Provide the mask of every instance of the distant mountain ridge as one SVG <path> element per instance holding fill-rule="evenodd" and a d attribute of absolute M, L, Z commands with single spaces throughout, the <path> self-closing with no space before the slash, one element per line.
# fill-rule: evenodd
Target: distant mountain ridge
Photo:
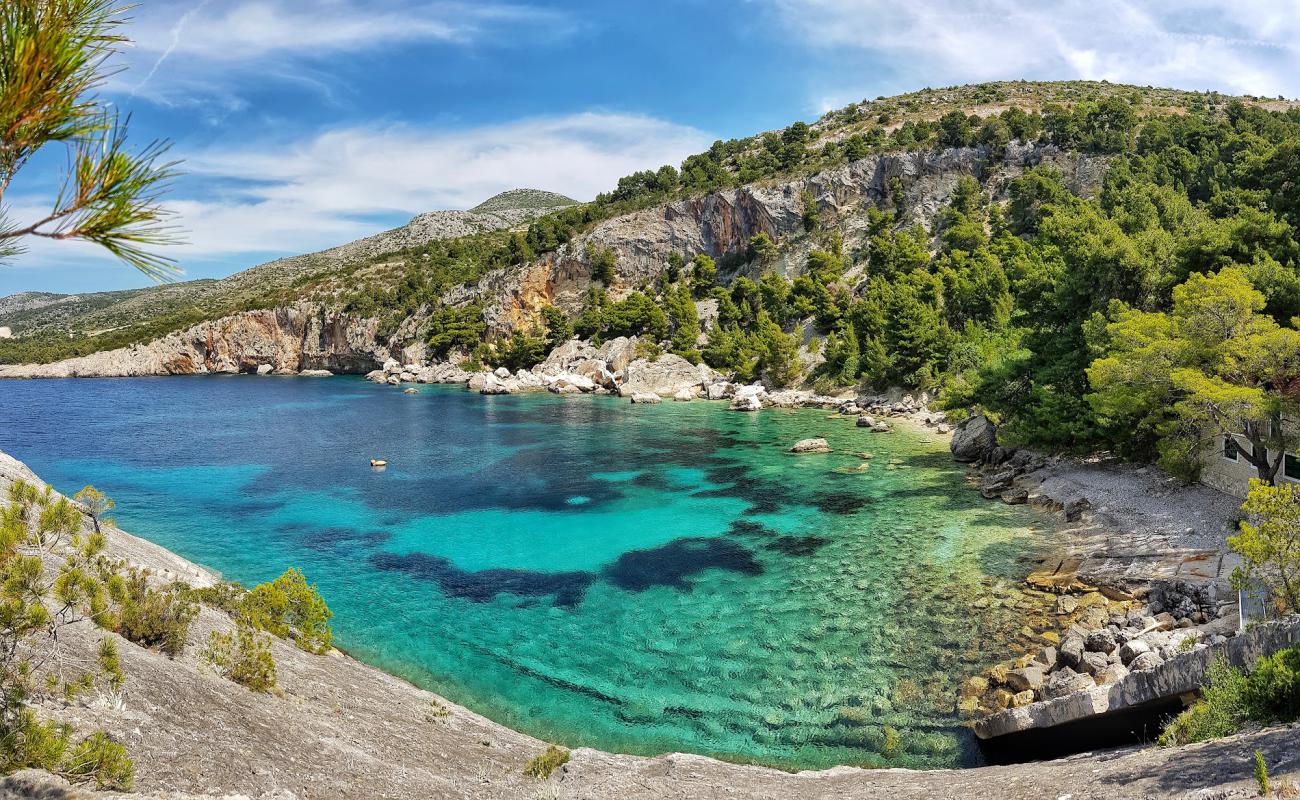
<path fill-rule="evenodd" d="M 325 273 L 344 264 L 430 242 L 519 226 L 542 214 L 576 204 L 571 198 L 545 190 L 518 188 L 499 193 L 470 210 L 433 211 L 417 215 L 405 225 L 314 253 L 290 256 L 264 263 L 220 279 L 204 279 L 126 290 L 68 295 L 44 292 L 24 292 L 0 298 L 0 326 L 9 326 L 15 336 L 66 331 L 69 336 L 93 335 L 121 329 L 143 319 L 171 319 L 179 323 L 204 319 L 227 310 L 236 310 L 246 302 L 273 290 L 290 288 L 298 281 Z"/>

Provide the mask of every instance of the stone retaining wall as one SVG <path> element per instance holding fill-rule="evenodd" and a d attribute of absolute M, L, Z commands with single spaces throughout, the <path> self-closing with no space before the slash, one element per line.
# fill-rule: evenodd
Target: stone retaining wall
<path fill-rule="evenodd" d="M 1257 625 L 1223 643 L 1178 656 L 1153 669 L 1132 673 L 1117 683 L 1081 691 L 1060 698 L 1002 711 L 979 720 L 973 725 L 977 736 L 984 740 L 1035 729 L 1043 729 L 1075 722 L 1091 717 L 1102 716 L 1198 690 L 1206 682 L 1209 666 L 1221 655 L 1233 666 L 1250 666 L 1260 657 L 1300 643 L 1300 616 L 1284 620 Z"/>

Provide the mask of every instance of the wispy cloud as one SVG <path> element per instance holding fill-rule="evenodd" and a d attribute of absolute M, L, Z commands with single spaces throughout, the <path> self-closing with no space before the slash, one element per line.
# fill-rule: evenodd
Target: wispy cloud
<path fill-rule="evenodd" d="M 858 50 L 868 54 L 906 84 L 937 85 L 1017 78 L 1084 78 L 1198 89 L 1216 89 L 1261 95 L 1300 95 L 1300 18 L 1294 0 L 990 0 L 758 0 L 776 10 L 781 22 L 813 48 Z M 844 94 L 867 84 L 866 80 L 832 89 L 823 106 L 861 98 Z"/>
<path fill-rule="evenodd" d="M 134 46 L 122 56 L 129 69 L 113 78 L 107 89 L 172 105 L 190 103 L 212 96 L 224 97 L 228 105 L 237 93 L 231 84 L 237 79 L 310 74 L 313 65 L 329 66 L 330 60 L 342 55 L 427 43 L 469 47 L 481 41 L 510 42 L 513 34 L 527 33 L 531 42 L 565 36 L 577 28 L 577 23 L 565 13 L 541 7 L 490 0 L 475 2 L 408 0 L 181 0 L 169 4 L 153 3 L 136 15 L 129 30 Z"/>

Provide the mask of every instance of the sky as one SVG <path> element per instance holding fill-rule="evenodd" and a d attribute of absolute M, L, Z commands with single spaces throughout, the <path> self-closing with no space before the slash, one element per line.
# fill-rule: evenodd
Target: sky
<path fill-rule="evenodd" d="M 850 102 L 924 88 L 1003 79 L 1095 79 L 1244 94 L 1300 96 L 1300 19 L 1295 0 L 543 0 L 452 2 L 415 0 L 140 0 L 124 30 L 134 43 L 112 62 L 120 68 L 99 91 L 100 98 L 130 118 L 131 141 L 169 140 L 182 171 L 166 201 L 186 242 L 166 249 L 190 279 L 223 276 L 282 255 L 321 249 L 393 227 L 426 210 L 468 208 L 500 191 L 525 185 L 588 200 L 629 172 L 679 161 L 713 142 L 807 121 Z M 147 286 L 149 279 L 87 244 L 37 241 L 24 254 L 0 266 L 0 296 L 25 290 L 84 292 Z M 49 146 L 18 177 L 4 199 L 14 221 L 33 219 L 58 188 L 67 155 L 59 144 Z"/>

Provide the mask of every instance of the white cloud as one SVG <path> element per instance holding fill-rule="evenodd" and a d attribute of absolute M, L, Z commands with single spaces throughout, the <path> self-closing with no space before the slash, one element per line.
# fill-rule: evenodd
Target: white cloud
<path fill-rule="evenodd" d="M 306 62 L 327 63 L 330 58 L 367 51 L 383 51 L 397 46 L 424 43 L 470 45 L 489 37 L 511 42 L 506 34 L 527 33 L 531 41 L 564 35 L 576 26 L 567 15 L 553 10 L 490 0 L 474 2 L 406 0 L 185 0 L 171 4 L 151 3 L 137 11 L 127 31 L 134 45 L 121 56 L 129 69 L 113 77 L 107 88 L 113 92 L 142 96 L 165 104 L 194 103 L 197 95 L 216 95 L 228 103 L 238 103 L 227 79 L 232 75 L 263 80 L 272 77 L 305 81 L 328 93 L 328 81 L 307 75 Z"/>
<path fill-rule="evenodd" d="M 240 147 L 183 154 L 190 180 L 205 187 L 201 195 L 180 187 L 168 206 L 178 212 L 180 224 L 188 231 L 189 245 L 173 249 L 180 260 L 259 252 L 302 252 L 335 245 L 383 228 L 372 220 L 378 215 L 408 216 L 439 208 L 468 208 L 503 190 L 519 187 L 542 188 L 585 200 L 612 187 L 618 177 L 640 169 L 679 163 L 684 156 L 705 149 L 713 138 L 700 131 L 643 116 L 606 113 L 582 113 L 569 116 L 538 118 L 450 132 L 405 125 L 343 128 L 290 144 L 247 143 Z"/>
<path fill-rule="evenodd" d="M 1021 78 L 1081 78 L 1267 95 L 1300 95 L 1300 17 L 1292 0 L 984 0 L 760 0 L 777 10 L 781 23 L 814 47 L 864 50 L 911 83 L 937 85 Z M 848 98 L 845 86 L 820 102 L 824 108 Z"/>

